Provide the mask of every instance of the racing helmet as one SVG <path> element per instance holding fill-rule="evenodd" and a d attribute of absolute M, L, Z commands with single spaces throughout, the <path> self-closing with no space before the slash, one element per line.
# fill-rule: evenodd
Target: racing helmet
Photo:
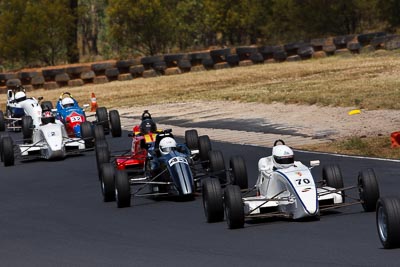
<path fill-rule="evenodd" d="M 294 165 L 294 154 L 292 149 L 285 145 L 278 145 L 273 147 L 272 152 L 272 158 L 274 165 L 278 168 L 286 168 L 290 167 Z"/>
<path fill-rule="evenodd" d="M 173 138 L 169 137 L 166 137 L 161 140 L 159 145 L 159 149 L 162 155 L 166 155 L 167 154 L 171 151 L 176 148 L 176 142 Z"/>
<path fill-rule="evenodd" d="M 147 134 L 151 132 L 155 132 L 157 131 L 157 127 L 155 123 L 152 119 L 144 119 L 140 125 L 140 132 L 144 134 Z"/>
<path fill-rule="evenodd" d="M 26 94 L 24 92 L 20 91 L 16 93 L 15 94 L 15 98 L 16 102 L 20 102 L 26 100 Z"/>
<path fill-rule="evenodd" d="M 65 97 L 67 98 L 63 98 L 61 101 L 61 105 L 63 106 L 63 108 L 71 107 L 74 106 L 74 100 L 72 98 L 68 97 Z"/>
<path fill-rule="evenodd" d="M 55 123 L 55 118 L 52 112 L 48 110 L 47 110 L 42 113 L 42 117 L 41 118 L 42 124 Z"/>

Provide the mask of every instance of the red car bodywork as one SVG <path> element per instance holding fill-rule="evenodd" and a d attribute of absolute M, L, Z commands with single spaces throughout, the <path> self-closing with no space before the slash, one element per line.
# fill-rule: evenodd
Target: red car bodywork
<path fill-rule="evenodd" d="M 132 140 L 131 155 L 124 156 L 120 156 L 116 157 L 116 165 L 117 169 L 122 170 L 144 170 L 144 167 L 147 155 L 147 150 L 143 144 L 148 144 L 154 142 L 156 138 L 157 133 L 142 134 L 139 130 L 139 126 L 135 126 L 133 129 L 134 137 L 133 135 Z"/>

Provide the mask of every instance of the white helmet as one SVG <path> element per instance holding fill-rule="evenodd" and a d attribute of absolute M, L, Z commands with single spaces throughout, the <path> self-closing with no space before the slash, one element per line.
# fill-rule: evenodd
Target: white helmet
<path fill-rule="evenodd" d="M 173 138 L 169 137 L 166 137 L 161 140 L 159 145 L 159 149 L 162 155 L 166 155 L 167 154 L 174 148 L 176 148 L 176 142 Z"/>
<path fill-rule="evenodd" d="M 72 98 L 68 97 L 65 97 L 67 98 L 62 99 L 61 103 L 64 108 L 69 107 L 74 105 L 74 102 Z"/>
<path fill-rule="evenodd" d="M 278 145 L 273 147 L 272 152 L 272 157 L 274 164 L 277 168 L 286 168 L 290 167 L 294 165 L 294 154 L 292 149 L 285 145 Z"/>
<path fill-rule="evenodd" d="M 16 93 L 15 94 L 15 100 L 18 102 L 24 101 L 26 98 L 26 94 L 24 92 L 20 91 Z"/>

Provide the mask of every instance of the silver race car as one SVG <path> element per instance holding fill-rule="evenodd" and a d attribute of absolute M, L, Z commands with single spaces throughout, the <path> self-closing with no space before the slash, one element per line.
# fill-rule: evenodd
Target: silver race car
<path fill-rule="evenodd" d="M 322 211 L 339 208 L 361 203 L 365 211 L 374 211 L 379 195 L 379 188 L 373 168 L 360 171 L 357 186 L 343 187 L 343 179 L 339 165 L 328 165 L 323 168 L 321 180 L 315 181 L 310 169 L 319 165 L 319 161 L 310 161 L 310 168 L 299 161 L 294 161 L 293 151 L 289 147 L 285 146 L 283 140 L 277 140 L 274 144 L 272 156 L 261 159 L 259 163 L 259 177 L 254 187 L 244 192 L 237 186 L 228 184 L 223 193 L 217 179 L 209 179 L 203 183 L 203 201 L 204 211 L 208 222 L 222 221 L 225 214 L 228 225 L 231 229 L 244 227 L 245 220 L 250 220 L 259 218 L 278 217 L 297 219 L 309 218 L 318 220 Z M 354 198 L 345 193 L 351 189 L 358 189 L 360 198 Z M 344 202 L 346 198 L 351 199 L 349 203 Z M 279 141 L 283 144 L 278 145 Z"/>

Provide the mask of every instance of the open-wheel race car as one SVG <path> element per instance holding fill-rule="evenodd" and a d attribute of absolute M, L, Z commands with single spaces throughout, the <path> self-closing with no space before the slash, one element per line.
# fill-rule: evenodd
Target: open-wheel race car
<path fill-rule="evenodd" d="M 0 131 L 10 130 L 13 131 L 21 131 L 22 125 L 22 121 L 25 116 L 30 116 L 33 121 L 33 125 L 38 126 L 41 124 L 40 119 L 42 115 L 42 109 L 39 103 L 43 98 L 42 96 L 37 99 L 33 97 L 27 97 L 26 95 L 25 88 L 21 86 L 15 87 L 17 88 L 7 90 L 7 101 L 5 114 L 0 110 Z"/>
<path fill-rule="evenodd" d="M 221 183 L 226 183 L 226 172 L 224 164 L 224 160 L 221 152 L 211 150 L 211 143 L 208 135 L 198 136 L 197 130 L 190 130 L 185 132 L 185 144 L 177 143 L 170 129 L 159 132 L 153 142 L 146 143 L 144 138 L 134 139 L 132 143 L 132 153 L 131 158 L 127 162 L 135 163 L 128 166 L 123 162 L 126 158 L 123 156 L 116 156 L 112 163 L 109 163 L 110 158 L 107 154 L 108 150 L 104 143 L 99 147 L 96 146 L 97 160 L 102 191 L 104 201 L 112 201 L 116 200 L 118 207 L 127 207 L 131 205 L 132 197 L 146 197 L 173 196 L 182 199 L 193 199 L 196 193 L 201 187 L 201 179 L 211 176 L 218 180 L 221 179 Z"/>
<path fill-rule="evenodd" d="M 89 150 L 87 146 L 87 141 L 93 139 L 91 125 L 87 122 L 82 125 L 82 138 L 68 137 L 64 125 L 56 120 L 53 113 L 50 111 L 45 111 L 42 116 L 41 121 L 42 123 L 37 127 L 33 126 L 32 118 L 28 116 L 23 117 L 22 124 L 22 129 L 23 139 L 15 144 L 13 140 L 10 136 L 6 135 L 1 136 L 0 141 L 0 150 L 1 160 L 4 164 L 5 167 L 15 165 L 15 159 L 18 159 L 22 161 L 36 159 L 62 159 L 69 155 L 75 154 L 79 154 L 85 151 Z"/>
<path fill-rule="evenodd" d="M 376 222 L 378 234 L 380 240 L 384 248 L 387 249 L 397 248 L 400 247 L 400 197 L 383 197 L 378 200 L 377 204 L 376 213 Z"/>
<path fill-rule="evenodd" d="M 89 107 L 89 104 L 84 104 L 82 109 L 79 105 L 77 100 L 68 92 L 63 92 L 60 96 L 57 102 L 56 107 L 57 119 L 64 123 L 68 136 L 73 137 L 81 137 L 81 124 L 87 121 L 88 116 L 85 113 L 85 109 Z M 112 110 L 108 113 L 106 107 L 100 107 L 96 109 L 95 118 L 93 125 L 102 125 L 105 134 L 111 133 L 113 137 L 120 137 L 122 133 L 120 118 L 119 114 L 117 110 Z M 51 103 L 49 103 L 49 104 L 52 109 Z"/>
<path fill-rule="evenodd" d="M 243 228 L 245 221 L 260 218 L 281 217 L 295 219 L 319 219 L 321 212 L 357 204 L 361 204 L 366 212 L 374 211 L 376 203 L 379 197 L 379 189 L 377 179 L 373 169 L 366 169 L 359 172 L 357 185 L 344 187 L 342 174 L 338 165 L 328 165 L 323 167 L 321 181 L 315 181 L 310 169 L 319 165 L 319 161 L 311 161 L 309 168 L 299 161 L 294 161 L 293 151 L 280 140 L 274 142 L 272 156 L 261 158 L 259 162 L 259 174 L 258 179 L 254 187 L 244 192 L 237 185 L 229 185 L 222 191 L 217 180 L 209 179 L 203 185 L 203 203 L 205 215 L 208 222 L 222 221 L 225 215 L 229 229 Z M 346 193 L 351 189 L 359 189 L 359 198 L 352 197 Z M 351 202 L 345 202 L 345 199 L 351 199 Z"/>

